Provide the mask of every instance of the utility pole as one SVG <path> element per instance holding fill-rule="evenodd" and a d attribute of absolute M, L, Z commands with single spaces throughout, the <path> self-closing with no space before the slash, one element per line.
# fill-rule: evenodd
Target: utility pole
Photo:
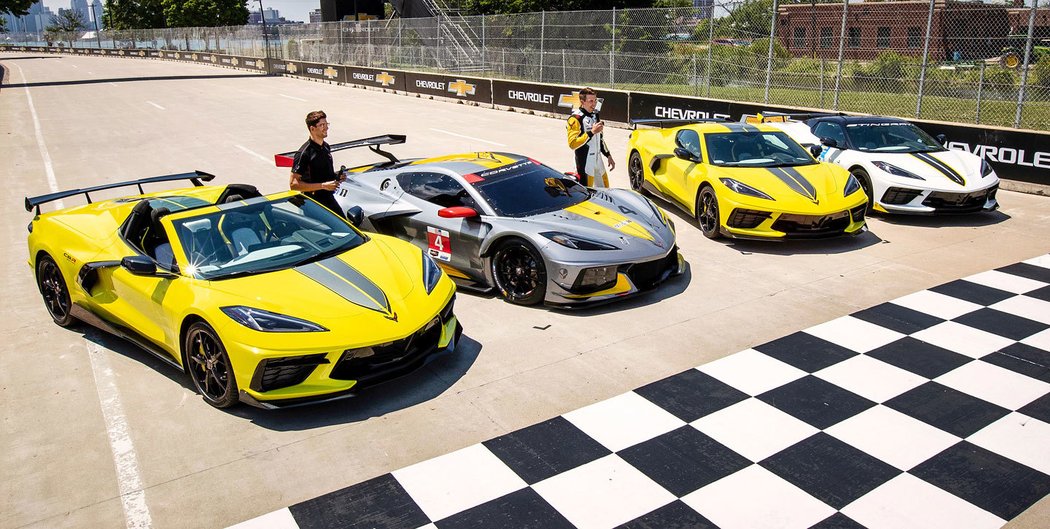
<path fill-rule="evenodd" d="M 99 33 L 98 19 L 94 7 L 94 3 L 90 3 L 89 8 L 91 9 L 92 17 L 94 23 L 96 39 L 97 43 L 99 49 L 101 49 L 101 45 Z"/>

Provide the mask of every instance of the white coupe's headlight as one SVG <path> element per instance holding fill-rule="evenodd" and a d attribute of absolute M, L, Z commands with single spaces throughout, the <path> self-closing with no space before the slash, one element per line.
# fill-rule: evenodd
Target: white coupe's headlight
<path fill-rule="evenodd" d="M 850 174 L 845 185 L 843 192 L 845 197 L 847 197 L 861 189 L 861 185 L 857 178 L 851 174 Z"/>
<path fill-rule="evenodd" d="M 423 277 L 424 285 L 428 294 L 430 294 L 436 286 L 441 277 L 442 271 L 430 256 L 424 252 L 422 253 L 423 261 Z"/>
<path fill-rule="evenodd" d="M 235 321 L 253 330 L 264 332 L 320 332 L 329 330 L 321 326 L 309 321 L 290 316 L 245 306 L 228 306 L 220 308 L 224 313 Z"/>
<path fill-rule="evenodd" d="M 914 179 L 925 180 L 925 178 L 886 162 L 878 161 L 873 161 L 872 164 L 879 169 L 892 175 Z"/>
<path fill-rule="evenodd" d="M 770 200 L 775 200 L 769 195 L 755 188 L 731 178 L 720 178 L 721 183 L 734 192 L 745 195 Z"/>
<path fill-rule="evenodd" d="M 994 170 L 990 164 L 987 160 L 982 159 L 981 167 L 981 171 L 982 177 L 986 177 L 990 175 L 994 174 Z"/>

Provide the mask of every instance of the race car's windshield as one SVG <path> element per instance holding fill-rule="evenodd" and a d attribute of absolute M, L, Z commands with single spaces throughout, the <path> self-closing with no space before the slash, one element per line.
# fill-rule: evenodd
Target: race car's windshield
<path fill-rule="evenodd" d="M 219 211 L 172 221 L 175 231 L 184 250 L 189 266 L 184 272 L 196 278 L 213 280 L 280 270 L 328 257 L 355 247 L 368 240 L 344 220 L 318 204 L 300 195 L 272 201 L 265 198 L 249 200 L 247 204 L 236 207 L 223 206 Z"/>
<path fill-rule="evenodd" d="M 521 217 L 539 214 L 566 208 L 589 199 L 590 195 L 586 188 L 553 169 L 532 160 L 522 160 L 505 166 L 475 174 L 468 179 L 482 195 L 499 216 Z"/>
<path fill-rule="evenodd" d="M 862 122 L 846 124 L 846 132 L 850 141 L 857 150 L 875 152 L 898 152 L 905 153 L 942 151 L 946 149 L 927 133 L 913 124 L 905 122 Z"/>
<path fill-rule="evenodd" d="M 710 164 L 721 166 L 737 166 L 760 167 L 790 166 L 807 165 L 817 163 L 803 147 L 783 132 L 744 132 L 710 133 L 704 134 Z"/>

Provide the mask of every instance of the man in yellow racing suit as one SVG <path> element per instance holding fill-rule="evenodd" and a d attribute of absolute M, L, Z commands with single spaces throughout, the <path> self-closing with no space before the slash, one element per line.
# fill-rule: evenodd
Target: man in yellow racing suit
<path fill-rule="evenodd" d="M 569 147 L 575 151 L 576 171 L 582 184 L 589 187 L 609 187 L 607 171 L 601 157 L 603 155 L 607 158 L 610 170 L 614 169 L 615 163 L 602 137 L 604 126 L 596 110 L 597 102 L 596 92 L 590 88 L 584 88 L 579 91 L 580 107 L 571 114 L 567 121 L 567 135 Z"/>

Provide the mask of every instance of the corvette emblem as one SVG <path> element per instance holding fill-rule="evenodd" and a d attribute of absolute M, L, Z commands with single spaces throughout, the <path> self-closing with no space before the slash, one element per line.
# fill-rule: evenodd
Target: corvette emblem
<path fill-rule="evenodd" d="M 398 316 L 396 312 L 392 312 L 388 315 L 384 315 L 385 318 L 393 321 L 396 322 L 398 321 Z"/>

